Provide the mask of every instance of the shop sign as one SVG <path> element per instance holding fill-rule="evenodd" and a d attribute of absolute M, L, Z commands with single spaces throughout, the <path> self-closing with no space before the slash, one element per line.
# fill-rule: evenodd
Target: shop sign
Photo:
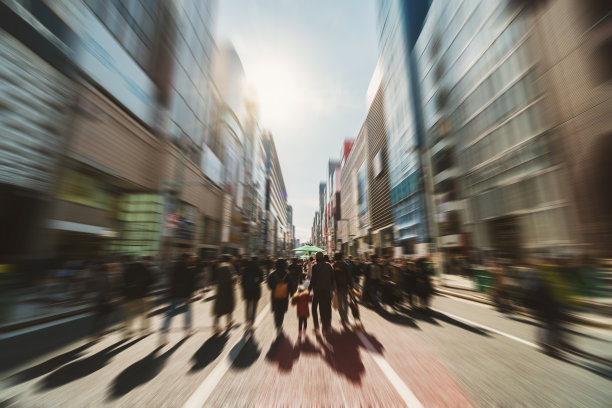
<path fill-rule="evenodd" d="M 442 247 L 457 247 L 461 246 L 461 242 L 460 235 L 458 234 L 452 234 L 454 235 L 450 235 L 442 236 L 440 238 L 440 242 Z"/>

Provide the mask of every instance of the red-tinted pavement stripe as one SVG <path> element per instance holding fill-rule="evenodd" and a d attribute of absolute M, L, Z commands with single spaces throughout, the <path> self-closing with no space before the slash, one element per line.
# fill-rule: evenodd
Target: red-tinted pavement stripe
<path fill-rule="evenodd" d="M 419 400 L 424 407 L 434 406 L 439 407 L 469 407 L 474 406 L 467 394 L 461 387 L 450 372 L 423 343 L 410 332 L 411 328 L 399 328 L 384 320 L 377 315 L 370 314 L 371 318 L 367 320 L 366 328 L 371 333 L 376 333 L 377 337 L 368 334 L 370 341 L 380 344 L 382 354 L 393 369 Z"/>
<path fill-rule="evenodd" d="M 268 363 L 262 375 L 265 379 L 254 402 L 255 406 L 404 406 L 403 401 L 369 354 L 363 347 L 355 333 L 340 333 L 337 328 L 335 333 L 329 337 L 329 341 L 316 339 L 311 332 L 301 344 L 297 342 L 296 336 L 291 336 L 280 341 L 266 356 Z M 296 319 L 290 319 L 289 326 Z"/>

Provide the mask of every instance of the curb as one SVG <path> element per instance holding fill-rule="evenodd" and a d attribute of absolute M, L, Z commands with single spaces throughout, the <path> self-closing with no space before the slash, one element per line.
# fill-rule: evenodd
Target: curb
<path fill-rule="evenodd" d="M 436 293 L 443 295 L 460 298 L 488 305 L 493 305 L 493 303 L 489 300 L 481 297 L 464 294 L 445 289 L 435 288 Z M 602 322 L 597 320 L 591 319 L 586 319 L 582 317 L 578 317 L 570 314 L 570 321 L 574 323 L 579 324 L 590 327 L 612 330 L 612 323 Z M 523 315 L 530 316 L 525 314 Z"/>

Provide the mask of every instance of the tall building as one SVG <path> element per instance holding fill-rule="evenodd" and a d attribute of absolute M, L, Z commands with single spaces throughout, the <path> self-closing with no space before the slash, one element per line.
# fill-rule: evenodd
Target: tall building
<path fill-rule="evenodd" d="M 343 232 L 340 236 L 342 243 L 342 252 L 354 256 L 361 255 L 368 250 L 369 218 L 367 171 L 367 126 L 365 122 L 352 146 L 350 153 L 342 163 L 341 184 L 341 198 L 342 216 L 344 221 Z M 359 185 L 359 175 L 364 178 Z"/>
<path fill-rule="evenodd" d="M 559 0 L 546 2 L 534 2 L 530 7 L 534 24 L 532 54 L 539 58 L 538 80 L 546 90 L 550 107 L 550 126 L 556 130 L 554 144 L 566 164 L 565 180 L 569 183 L 569 195 L 577 226 L 573 237 L 581 253 L 608 258 L 612 257 L 612 191 L 609 187 L 609 176 L 612 172 L 612 115 L 612 103 L 610 88 L 611 72 L 610 68 L 612 35 L 610 7 L 608 2 Z"/>
<path fill-rule="evenodd" d="M 223 212 L 221 240 L 224 250 L 237 253 L 243 250 L 248 244 L 244 229 L 244 197 L 246 181 L 245 176 L 249 173 L 244 169 L 251 164 L 245 161 L 245 152 L 253 148 L 254 134 L 246 134 L 245 129 L 252 133 L 255 131 L 255 118 L 250 118 L 255 114 L 247 91 L 244 71 L 241 60 L 232 45 L 228 44 L 218 47 L 213 60 L 213 81 L 215 104 L 211 120 L 213 124 L 210 140 L 219 140 L 223 165 L 223 181 L 224 187 Z"/>
<path fill-rule="evenodd" d="M 396 233 L 395 239 L 407 253 L 412 253 L 415 244 L 429 241 L 423 179 L 421 167 L 420 150 L 423 143 L 423 135 L 420 105 L 420 95 L 417 83 L 417 75 L 412 50 L 420 32 L 429 5 L 428 1 L 381 0 L 378 4 L 378 14 L 377 23 L 379 34 L 380 61 L 382 69 L 382 84 L 384 98 L 387 145 L 393 147 L 389 152 L 389 176 L 392 214 Z"/>
<path fill-rule="evenodd" d="M 267 132 L 263 135 L 263 141 L 266 154 L 266 211 L 264 240 L 266 253 L 273 256 L 285 256 L 287 248 L 287 234 L 289 227 L 287 217 L 287 194 L 283 177 L 273 137 L 271 133 Z"/>
<path fill-rule="evenodd" d="M 40 72 L 40 78 L 25 79 L 38 94 L 39 113 L 22 122 L 29 123 L 32 154 L 23 150 L 23 157 L 36 157 L 38 131 L 43 130 L 45 143 L 53 140 L 49 161 L 39 160 L 37 175 L 39 184 L 52 174 L 52 184 L 44 194 L 49 200 L 41 212 L 33 253 L 47 256 L 80 258 L 121 253 L 159 253 L 167 260 L 177 246 L 194 250 L 203 242 L 217 243 L 213 221 L 207 229 L 210 238 L 197 235 L 202 214 L 216 221 L 220 218 L 220 188 L 216 182 L 221 163 L 202 168 L 200 160 L 207 116 L 207 85 L 212 44 L 212 15 L 215 2 L 186 1 L 172 2 L 127 0 L 122 2 L 95 2 L 87 0 L 73 0 L 64 2 L 2 2 L 3 25 L 13 32 L 3 32 L 2 51 L 13 50 L 3 55 L 2 66 L 29 66 L 31 73 Z M 53 125 L 43 123 L 51 111 Z M 20 109 L 10 109 L 13 114 L 20 113 Z M 188 43 L 180 38 L 193 38 Z"/>
<path fill-rule="evenodd" d="M 422 93 L 423 117 L 427 149 L 423 159 L 431 163 L 432 174 L 431 183 L 434 188 L 440 237 L 439 244 L 448 255 L 470 246 L 502 256 L 517 258 L 529 253 L 572 244 L 567 195 L 562 182 L 564 171 L 561 156 L 557 155 L 548 111 L 551 103 L 538 79 L 542 68 L 533 47 L 533 22 L 526 2 L 504 2 L 500 5 L 485 1 L 451 3 L 434 0 L 413 53 L 418 66 L 419 82 Z"/>
<path fill-rule="evenodd" d="M 340 219 L 340 180 L 341 172 L 340 161 L 334 160 L 329 160 L 328 165 L 328 176 L 326 194 L 326 237 L 325 248 L 329 254 L 335 252 L 337 243 L 336 238 L 336 234 L 337 220 Z"/>
<path fill-rule="evenodd" d="M 371 243 L 378 254 L 392 256 L 395 244 L 394 237 L 395 232 L 390 203 L 390 188 L 389 157 L 390 151 L 387 146 L 385 118 L 385 108 L 383 90 L 380 82 L 376 80 L 379 75 L 375 75 L 370 86 L 376 89 L 373 99 L 370 104 L 365 122 L 367 141 L 367 161 Z"/>

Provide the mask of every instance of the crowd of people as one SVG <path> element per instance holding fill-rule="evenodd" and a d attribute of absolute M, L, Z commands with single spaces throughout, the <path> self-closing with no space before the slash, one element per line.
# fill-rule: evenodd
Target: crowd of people
<path fill-rule="evenodd" d="M 388 313 L 408 307 L 427 312 L 434 289 L 431 281 L 433 273 L 431 261 L 427 258 L 395 259 L 373 255 L 363 258 L 344 257 L 342 253 L 335 253 L 332 258 L 320 252 L 305 259 L 279 259 L 223 255 L 219 259 L 203 261 L 191 253 L 182 254 L 161 270 L 150 255 L 138 259 L 126 256 L 87 264 L 89 278 L 87 285 L 95 291 L 92 336 L 100 337 L 108 325 L 111 312 L 120 310 L 123 318 L 120 327 L 125 337 L 133 336 L 137 328 L 143 336 L 152 333 L 149 315 L 152 308 L 151 299 L 160 300 L 160 296 L 153 296 L 153 287 L 167 304 L 159 329 L 159 344 L 166 344 L 171 323 L 176 314 L 183 314 L 183 325 L 186 335 L 193 334 L 193 303 L 198 296 L 214 288 L 212 310 L 213 334 L 217 335 L 235 325 L 234 311 L 237 303 L 238 289 L 244 302 L 244 324 L 247 330 L 253 330 L 256 322 L 257 308 L 265 285 L 269 290 L 271 309 L 277 336 L 282 334 L 285 315 L 294 306 L 298 319 L 298 336 L 304 336 L 310 318 L 315 333 L 325 335 L 331 331 L 333 310 L 337 310 L 339 321 L 347 331 L 352 325 L 361 326 L 359 305 L 371 308 L 379 313 Z M 521 302 L 546 329 L 541 336 L 543 345 L 559 343 L 563 313 L 563 309 L 550 285 L 527 268 L 519 268 Z M 508 312 L 511 285 L 502 263 L 490 261 L 487 266 L 492 278 L 491 296 L 501 312 Z"/>
<path fill-rule="evenodd" d="M 278 259 L 224 255 L 216 260 L 203 262 L 190 252 L 181 255 L 166 268 L 166 274 L 162 274 L 149 255 L 139 259 L 125 257 L 119 262 L 113 260 L 89 264 L 95 289 L 92 337 L 102 336 L 112 311 L 121 310 L 123 318 L 121 329 L 125 337 L 133 336 L 138 328 L 143 336 L 152 333 L 148 317 L 151 307 L 152 289 L 160 280 L 164 283 L 167 305 L 159 330 L 159 344 L 166 344 L 172 319 L 179 313 L 183 313 L 183 325 L 186 335 L 193 335 L 193 317 L 192 304 L 198 295 L 215 287 L 214 302 L 212 306 L 213 334 L 219 334 L 235 325 L 236 292 L 238 286 L 245 304 L 245 328 L 253 331 L 263 284 L 269 289 L 273 317 L 277 335 L 282 335 L 284 318 L 290 307 L 294 306 L 298 317 L 300 337 L 304 335 L 310 317 L 316 334 L 327 334 L 331 331 L 332 310 L 337 309 L 342 327 L 350 329 L 350 314 L 354 324 L 361 325 L 359 303 L 383 312 L 385 305 L 393 306 L 405 300 L 415 307 L 427 308 L 432 287 L 425 260 L 420 259 L 413 262 L 393 261 L 372 255 L 369 259 L 344 258 L 343 254 L 337 252 L 332 259 L 322 253 L 306 259 Z"/>

